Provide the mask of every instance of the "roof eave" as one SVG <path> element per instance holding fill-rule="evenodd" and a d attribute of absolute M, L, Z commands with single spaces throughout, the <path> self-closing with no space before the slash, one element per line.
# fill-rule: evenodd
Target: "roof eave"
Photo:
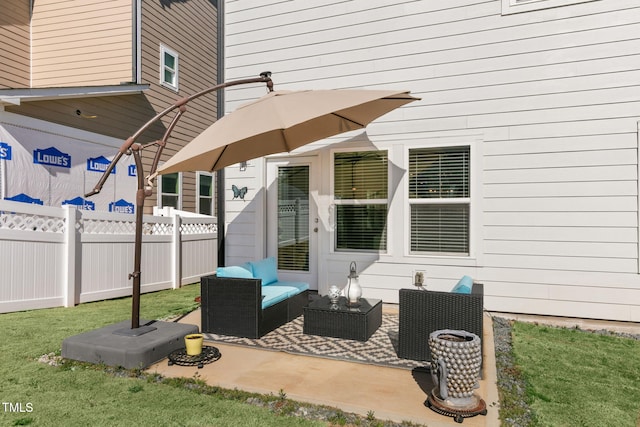
<path fill-rule="evenodd" d="M 94 86 L 70 87 L 40 88 L 6 89 L 0 90 L 0 104 L 19 105 L 24 102 L 78 98 L 86 98 L 108 96 L 115 96 L 140 94 L 149 89 L 150 85 L 146 84 L 124 84 L 122 85 Z"/>

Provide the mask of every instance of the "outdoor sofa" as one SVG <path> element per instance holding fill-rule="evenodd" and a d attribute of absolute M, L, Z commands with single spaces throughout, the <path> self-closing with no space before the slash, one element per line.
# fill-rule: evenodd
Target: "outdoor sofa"
<path fill-rule="evenodd" d="M 483 299 L 484 289 L 483 284 L 474 282 L 469 276 L 464 276 L 451 292 L 431 291 L 424 289 L 399 289 L 399 313 L 398 354 L 400 358 L 422 361 L 430 361 L 429 335 L 434 331 L 446 329 L 453 330 L 465 330 L 483 338 Z"/>
<path fill-rule="evenodd" d="M 271 257 L 259 261 L 246 263 L 241 266 L 219 267 L 215 274 L 201 277 L 201 332 L 249 338 L 258 338 L 301 315 L 309 299 L 308 292 L 309 284 L 301 282 L 286 282 L 278 280 L 275 258 Z"/>

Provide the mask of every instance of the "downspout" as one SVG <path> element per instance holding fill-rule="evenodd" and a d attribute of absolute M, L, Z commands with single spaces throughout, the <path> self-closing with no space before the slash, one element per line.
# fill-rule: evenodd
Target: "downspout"
<path fill-rule="evenodd" d="M 141 0 L 137 0 L 133 2 L 133 20 L 132 24 L 133 28 L 132 41 L 132 81 L 139 85 L 142 79 L 141 74 L 141 37 L 142 11 Z"/>
<path fill-rule="evenodd" d="M 225 180 L 224 167 L 216 172 L 216 188 L 217 222 L 218 266 L 225 266 L 225 201 Z M 225 55 L 224 42 L 225 10 L 225 4 L 224 0 L 217 1 L 217 62 L 216 67 L 217 83 L 220 84 L 225 81 L 224 77 L 225 63 L 224 59 Z M 224 116 L 225 106 L 225 90 L 217 91 L 217 106 L 216 110 L 218 119 Z"/>

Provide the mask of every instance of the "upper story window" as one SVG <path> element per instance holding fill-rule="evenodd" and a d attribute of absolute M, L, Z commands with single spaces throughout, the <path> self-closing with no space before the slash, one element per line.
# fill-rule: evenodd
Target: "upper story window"
<path fill-rule="evenodd" d="M 388 158 L 387 151 L 363 151 L 359 152 L 342 152 L 334 154 L 334 201 L 336 216 L 335 249 L 339 251 L 386 251 L 387 247 L 388 178 Z"/>
<path fill-rule="evenodd" d="M 594 1 L 599 1 L 597 0 L 502 0 L 502 15 L 538 10 L 557 7 Z"/>
<path fill-rule="evenodd" d="M 171 88 L 177 91 L 178 90 L 179 64 L 179 57 L 176 52 L 161 44 L 160 49 L 160 81 L 161 85 Z"/>
<path fill-rule="evenodd" d="M 435 148 L 418 148 L 409 150 L 409 167 L 408 194 L 410 209 L 410 253 L 418 253 L 468 255 L 470 251 L 470 146 L 454 146 Z"/>

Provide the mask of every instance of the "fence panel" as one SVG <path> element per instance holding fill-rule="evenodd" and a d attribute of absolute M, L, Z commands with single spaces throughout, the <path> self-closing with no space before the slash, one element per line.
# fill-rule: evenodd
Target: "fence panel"
<path fill-rule="evenodd" d="M 132 215 L 81 210 L 72 207 L 54 208 L 0 200 L 0 312 L 5 312 L 61 306 L 71 306 L 78 303 L 127 296 L 131 295 L 132 282 L 127 278 L 133 270 L 135 219 Z M 178 287 L 184 284 L 198 282 L 200 276 L 213 272 L 217 264 L 217 238 L 216 219 L 211 217 L 180 218 L 176 217 L 144 216 L 141 270 L 141 293 Z"/>

